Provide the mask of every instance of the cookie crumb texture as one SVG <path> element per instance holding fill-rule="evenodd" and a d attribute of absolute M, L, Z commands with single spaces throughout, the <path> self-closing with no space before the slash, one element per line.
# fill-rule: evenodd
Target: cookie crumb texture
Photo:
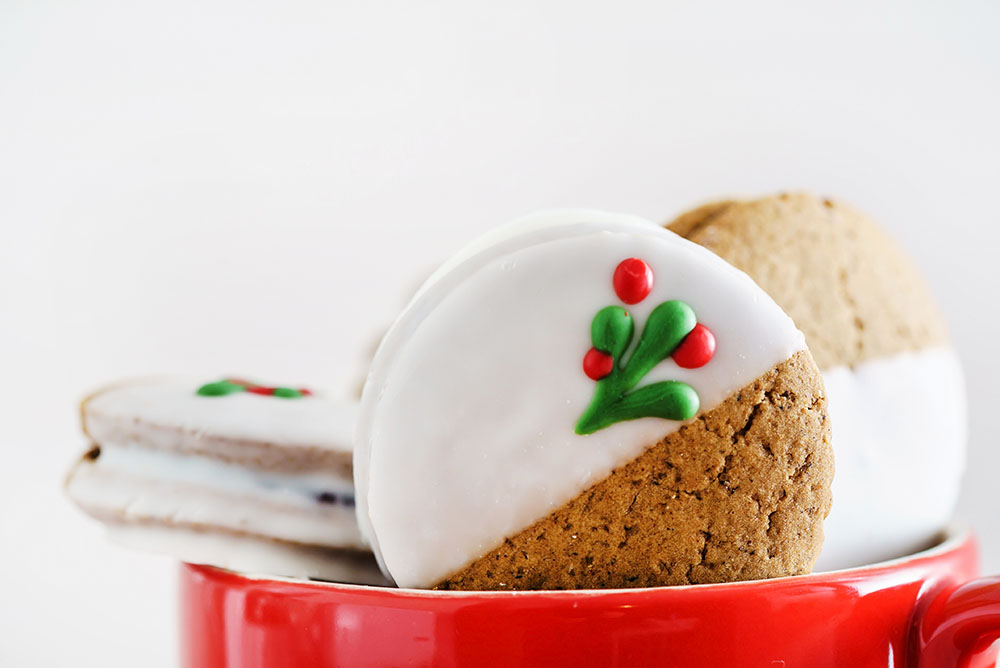
<path fill-rule="evenodd" d="M 823 543 L 822 521 L 829 511 L 834 468 L 825 398 L 819 372 L 809 353 L 803 351 L 784 361 L 710 411 L 698 417 L 563 506 L 437 585 L 437 589 L 492 590 L 564 589 L 638 587 L 750 580 L 809 573 Z"/>
<path fill-rule="evenodd" d="M 709 249 L 750 275 L 788 314 L 805 335 L 812 354 L 821 370 L 840 365 L 852 365 L 870 359 L 947 343 L 948 336 L 944 320 L 919 270 L 901 248 L 871 219 L 849 206 L 805 193 L 788 193 L 750 201 L 725 201 L 709 204 L 684 214 L 666 226 L 672 231 Z"/>

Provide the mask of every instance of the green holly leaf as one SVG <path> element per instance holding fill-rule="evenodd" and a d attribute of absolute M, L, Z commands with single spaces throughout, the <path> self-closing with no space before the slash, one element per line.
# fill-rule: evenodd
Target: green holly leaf
<path fill-rule="evenodd" d="M 619 420 L 628 420 L 640 417 L 655 417 L 679 421 L 687 420 L 695 416 L 700 406 L 700 400 L 695 390 L 689 385 L 680 381 L 662 381 L 641 387 L 626 395 L 612 407 L 611 413 L 619 415 Z"/>
<path fill-rule="evenodd" d="M 632 388 L 651 370 L 670 355 L 697 324 L 697 318 L 692 308 L 682 301 L 672 300 L 661 303 L 650 313 L 635 351 L 631 355 L 624 369 L 623 385 L 626 390 Z"/>
<path fill-rule="evenodd" d="M 608 353 L 618 362 L 632 340 L 634 329 L 634 322 L 630 315 L 624 308 L 617 306 L 607 306 L 599 311 L 595 316 L 592 322 L 591 332 L 593 346 L 598 350 Z"/>
<path fill-rule="evenodd" d="M 700 407 L 700 401 L 696 391 L 688 384 L 678 381 L 663 381 L 639 388 L 602 407 L 601 411 L 587 410 L 577 423 L 575 431 L 580 435 L 593 433 L 618 422 L 648 417 L 654 417 L 680 421 L 687 420 L 695 416 Z"/>
<path fill-rule="evenodd" d="M 246 390 L 245 386 L 226 380 L 206 384 L 199 387 L 196 393 L 201 396 L 224 396 L 235 393 L 242 392 Z"/>

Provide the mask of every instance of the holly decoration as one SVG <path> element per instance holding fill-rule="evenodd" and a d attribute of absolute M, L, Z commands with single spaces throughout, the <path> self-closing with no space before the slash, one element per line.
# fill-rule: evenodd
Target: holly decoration
<path fill-rule="evenodd" d="M 196 392 L 199 396 L 213 397 L 224 396 L 236 393 L 245 392 L 261 395 L 288 399 L 299 398 L 312 395 L 311 391 L 303 388 L 277 387 L 265 386 L 239 379 L 228 378 L 219 381 L 202 385 Z"/>
<path fill-rule="evenodd" d="M 657 417 L 674 420 L 688 420 L 697 413 L 701 401 L 691 385 L 678 381 L 663 381 L 635 388 L 639 382 L 660 362 L 671 356 L 682 368 L 698 368 L 709 362 L 715 351 L 715 337 L 707 327 L 698 323 L 693 309 L 683 301 L 671 300 L 661 303 L 652 310 L 640 335 L 638 343 L 627 359 L 623 359 L 635 334 L 635 323 L 626 309 L 618 305 L 604 307 L 594 317 L 591 328 L 592 347 L 584 357 L 583 368 L 586 375 L 597 382 L 591 402 L 578 421 L 575 430 L 580 435 L 593 433 L 618 422 L 647 417 Z M 637 258 L 629 258 L 619 264 L 612 278 L 617 296 L 627 304 L 639 303 L 649 295 L 653 284 L 653 272 L 647 263 Z"/>
<path fill-rule="evenodd" d="M 651 291 L 654 278 L 652 270 L 647 263 L 637 258 L 630 258 L 621 262 L 616 269 L 613 276 L 613 283 L 616 294 L 626 304 L 636 304 L 645 299 Z"/>
<path fill-rule="evenodd" d="M 613 368 L 614 358 L 609 354 L 601 351 L 595 348 L 591 348 L 585 356 L 583 365 L 586 375 L 594 380 L 599 380 L 610 374 Z"/>
<path fill-rule="evenodd" d="M 674 351 L 671 356 L 676 364 L 681 367 L 690 369 L 702 367 L 713 357 L 715 351 L 716 343 L 714 335 L 708 328 L 701 324 L 697 324 Z"/>

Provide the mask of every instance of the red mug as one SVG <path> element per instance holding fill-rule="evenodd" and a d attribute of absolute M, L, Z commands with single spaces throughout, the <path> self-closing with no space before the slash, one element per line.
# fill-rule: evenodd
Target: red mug
<path fill-rule="evenodd" d="M 498 666 L 682 666 L 686 668 L 826 666 L 936 668 L 993 666 L 996 660 L 995 640 L 1000 639 L 1000 577 L 975 578 L 979 572 L 977 544 L 971 532 L 954 534 L 932 549 L 901 559 L 849 570 L 750 582 L 622 590 L 494 592 L 422 591 L 251 577 L 206 566 L 184 565 L 181 572 L 182 663 L 189 668 L 253 667 Z"/>

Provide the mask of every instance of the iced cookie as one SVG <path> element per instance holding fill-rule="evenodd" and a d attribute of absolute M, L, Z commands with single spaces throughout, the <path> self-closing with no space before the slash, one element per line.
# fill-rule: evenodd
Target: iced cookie
<path fill-rule="evenodd" d="M 72 470 L 67 481 L 67 493 L 80 508 L 106 525 L 113 538 L 130 545 L 173 555 L 185 560 L 252 572 L 373 583 L 383 581 L 357 527 L 352 472 L 352 438 L 358 405 L 314 396 L 308 389 L 264 386 L 234 379 L 204 384 L 171 379 L 152 379 L 125 383 L 97 392 L 82 403 L 83 428 L 93 445 Z"/>
<path fill-rule="evenodd" d="M 450 589 L 514 589 L 630 587 L 755 579 L 809 572 L 822 544 L 822 522 L 829 509 L 833 465 L 822 380 L 800 333 L 784 313 L 751 279 L 713 254 L 642 218 L 589 211 L 568 211 L 531 215 L 483 236 L 433 274 L 390 329 L 376 355 L 364 390 L 355 455 L 359 523 L 385 570 L 399 586 Z"/>
<path fill-rule="evenodd" d="M 667 228 L 709 249 L 751 276 L 792 318 L 800 328 L 824 376 L 830 408 L 837 464 L 833 488 L 834 506 L 825 525 L 826 539 L 817 569 L 848 567 L 905 554 L 926 546 L 949 520 L 957 499 L 965 455 L 966 421 L 963 376 L 937 306 L 913 262 L 876 224 L 852 208 L 807 194 L 795 193 L 749 201 L 724 201 L 705 206 L 678 217 Z"/>

